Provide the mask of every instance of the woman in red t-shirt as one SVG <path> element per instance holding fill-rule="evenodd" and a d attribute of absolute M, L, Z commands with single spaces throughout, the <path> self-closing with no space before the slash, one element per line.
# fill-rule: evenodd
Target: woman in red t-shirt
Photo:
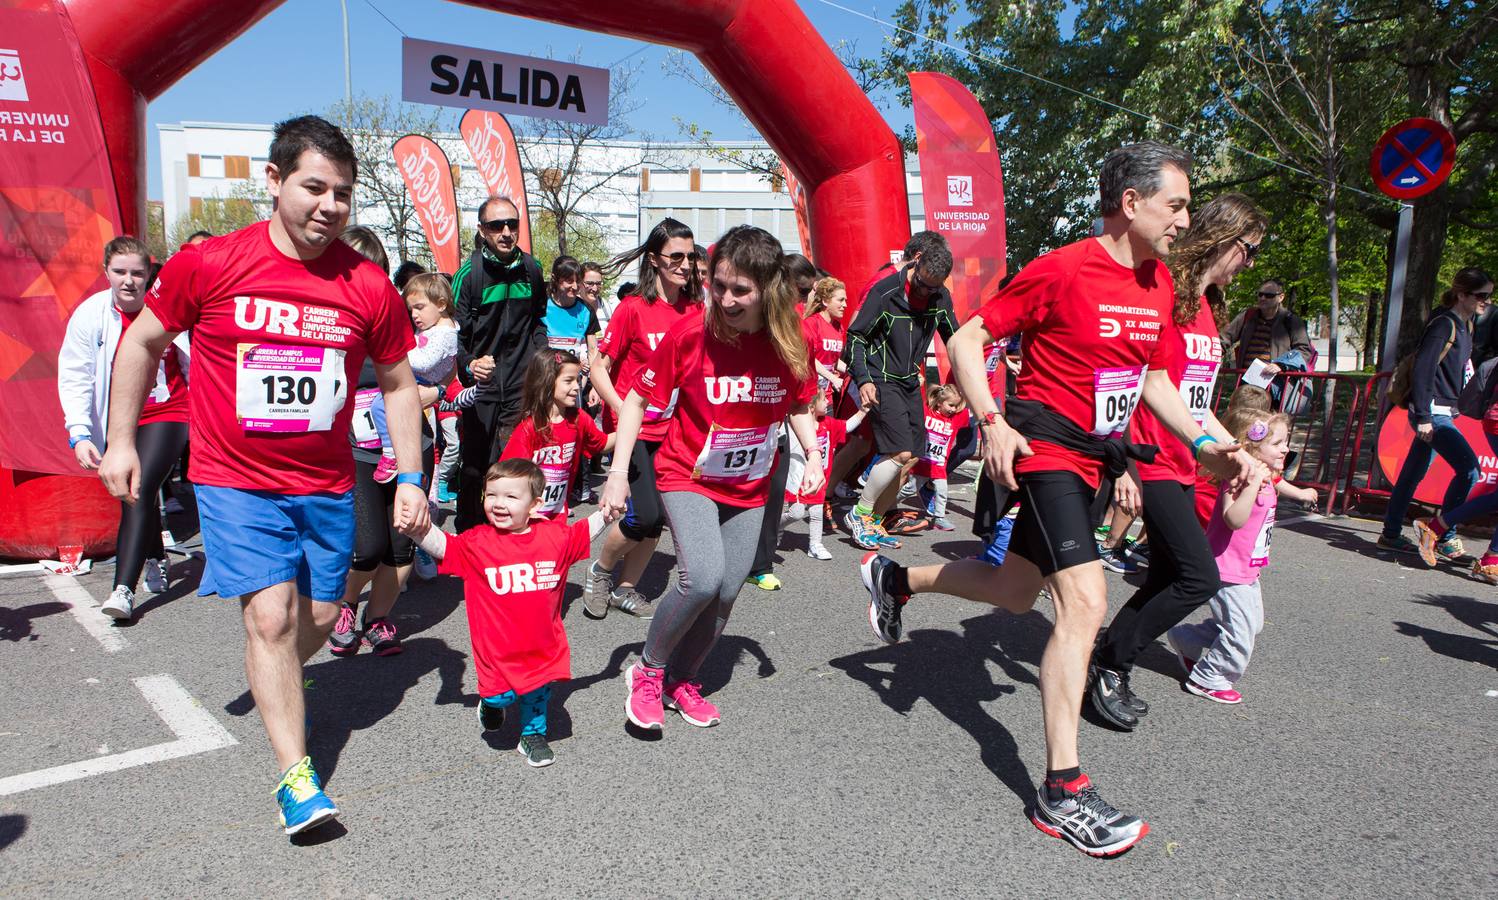
<path fill-rule="evenodd" d="M 151 260 L 145 244 L 132 236 L 120 236 L 105 247 L 104 268 L 109 287 L 80 303 L 69 319 L 58 359 L 59 394 L 75 459 L 83 469 L 98 469 L 104 447 L 112 370 L 119 340 L 143 309 Z M 158 494 L 188 442 L 188 336 L 183 333 L 164 352 L 138 422 L 136 443 L 141 465 L 139 502 L 123 505 L 117 541 L 117 563 L 112 593 L 101 610 L 113 619 L 130 620 L 134 613 L 135 589 L 144 569 L 147 590 L 158 594 L 169 587 Z"/>
<path fill-rule="evenodd" d="M 806 312 L 803 326 L 818 378 L 819 389 L 834 396 L 841 390 L 845 377 L 836 369 L 845 341 L 845 328 L 842 320 L 847 306 L 847 295 L 844 283 L 836 278 L 826 277 L 817 282 Z"/>
<path fill-rule="evenodd" d="M 1196 515 L 1197 466 L 1190 448 L 1174 437 L 1145 405 L 1134 412 L 1131 437 L 1138 443 L 1156 445 L 1160 451 L 1152 463 L 1138 463 L 1145 525 L 1153 552 L 1145 581 L 1105 629 L 1092 659 L 1097 672 L 1105 672 L 1111 692 L 1089 691 L 1093 706 L 1103 717 L 1123 728 L 1132 728 L 1148 707 L 1133 697 L 1128 678 L 1140 653 L 1214 595 L 1219 585 L 1216 562 Z M 1255 253 L 1267 230 L 1267 217 L 1245 195 L 1230 193 L 1216 197 L 1193 214 L 1190 228 L 1176 242 L 1168 259 L 1175 295 L 1173 313 L 1164 326 L 1160 340 L 1168 349 L 1168 373 L 1196 422 L 1210 435 L 1225 443 L 1234 440 L 1211 412 L 1211 399 L 1221 359 L 1219 332 L 1225 308 L 1222 291 L 1242 270 L 1252 267 Z M 1126 707 L 1119 711 L 1115 692 Z"/>
<path fill-rule="evenodd" d="M 647 363 L 667 331 L 680 320 L 700 316 L 702 307 L 696 264 L 698 253 L 690 227 L 667 217 L 657 224 L 640 247 L 609 262 L 607 269 L 615 276 L 637 259 L 639 294 L 625 298 L 613 313 L 590 366 L 590 382 L 604 404 L 604 432 L 614 432 L 618 416 L 640 370 Z M 611 606 L 632 615 L 649 618 L 652 604 L 634 588 L 652 555 L 665 521 L 655 480 L 654 456 L 664 437 L 675 399 L 669 396 L 661 405 L 647 408 L 639 441 L 613 457 L 613 466 L 629 472 L 630 501 L 625 515 L 607 530 L 596 560 L 587 570 L 582 609 L 589 618 L 602 619 Z M 616 582 L 613 569 L 628 555 Z"/>
<path fill-rule="evenodd" d="M 628 668 L 627 718 L 639 728 L 661 729 L 664 705 L 677 710 L 690 724 L 705 727 L 719 722 L 717 707 L 702 698 L 696 674 L 724 627 L 751 566 L 770 488 L 779 424 L 787 417 L 808 459 L 801 491 L 811 494 L 822 485 L 823 470 L 810 403 L 816 392 L 814 372 L 795 312 L 796 293 L 778 241 L 765 230 L 746 225 L 733 228 L 714 245 L 710 262 L 710 297 L 703 318 L 680 322 L 667 333 L 648 365 L 641 369 L 620 412 L 615 459 L 629 453 L 641 431 L 648 405 L 677 401 L 667 434 L 655 457 L 656 479 L 671 526 L 679 566 L 675 586 L 656 607 L 640 661 Z M 602 503 L 605 514 L 624 509 L 628 469 L 617 462 L 610 469 Z"/>

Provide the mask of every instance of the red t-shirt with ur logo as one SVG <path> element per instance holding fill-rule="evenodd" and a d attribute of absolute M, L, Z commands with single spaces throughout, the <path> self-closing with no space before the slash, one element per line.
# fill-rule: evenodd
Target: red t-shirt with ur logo
<path fill-rule="evenodd" d="M 501 459 L 517 458 L 530 459 L 541 468 L 545 482 L 541 507 L 537 514 L 545 517 L 566 519 L 569 511 L 568 496 L 582 456 L 592 456 L 602 451 L 608 439 L 590 417 L 574 409 L 565 413 L 561 421 L 551 423 L 544 436 L 538 433 L 531 417 L 524 418 L 515 429 L 502 454 Z"/>
<path fill-rule="evenodd" d="M 447 537 L 445 556 L 439 563 L 439 573 L 458 576 L 463 581 L 465 602 L 480 695 L 486 698 L 512 690 L 523 694 L 549 683 L 570 678 L 570 650 L 560 614 L 570 566 L 590 555 L 590 525 L 585 519 L 569 525 L 562 520 L 533 519 L 525 533 L 503 532 L 486 523 Z"/>
<path fill-rule="evenodd" d="M 1027 266 L 978 311 L 990 336 L 1022 334 L 1023 365 L 1017 380 L 1017 397 L 1039 402 L 1100 439 L 1119 438 L 1125 435 L 1140 397 L 1147 368 L 1165 369 L 1170 357 L 1159 338 L 1173 308 L 1173 283 L 1164 263 L 1151 259 L 1134 270 L 1115 261 L 1097 239 L 1088 238 L 1044 255 Z M 1034 455 L 1016 460 L 1016 472 L 1074 471 L 1095 488 L 1101 482 L 1102 460 L 1043 441 L 1029 442 Z"/>
<path fill-rule="evenodd" d="M 725 505 L 746 508 L 764 504 L 768 495 L 780 424 L 793 408 L 811 402 L 818 386 L 808 353 L 806 376 L 798 380 L 776 352 L 767 330 L 739 335 L 735 345 L 713 339 L 702 317 L 678 323 L 665 336 L 650 363 L 639 372 L 635 387 L 652 405 L 661 405 L 676 395 L 676 409 L 663 442 L 655 457 L 658 490 L 697 492 Z"/>
<path fill-rule="evenodd" d="M 191 478 L 195 483 L 292 495 L 348 491 L 353 487 L 354 465 L 347 438 L 355 406 L 350 399 L 366 355 L 382 366 L 402 361 L 415 344 L 406 306 L 382 271 L 341 241 L 334 241 L 317 259 L 305 261 L 286 256 L 271 243 L 268 221 L 180 250 L 164 266 L 145 302 L 169 332 L 192 330 L 190 410 Z"/>
<path fill-rule="evenodd" d="M 1212 394 L 1222 357 L 1221 344 L 1215 318 L 1204 297 L 1197 315 L 1191 323 L 1182 326 L 1169 319 L 1160 340 L 1170 357 L 1166 370 L 1196 422 L 1201 425 L 1210 411 Z M 1135 442 L 1159 446 L 1159 452 L 1154 463 L 1138 463 L 1141 480 L 1148 481 L 1175 481 L 1182 484 L 1194 484 L 1197 467 L 1192 449 L 1167 429 L 1147 407 L 1136 412 L 1132 435 Z"/>

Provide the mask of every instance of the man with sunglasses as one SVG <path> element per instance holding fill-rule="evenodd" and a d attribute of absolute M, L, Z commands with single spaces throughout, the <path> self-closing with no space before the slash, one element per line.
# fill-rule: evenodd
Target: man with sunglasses
<path fill-rule="evenodd" d="M 1258 305 L 1242 312 L 1228 324 L 1222 336 L 1236 368 L 1246 368 L 1255 358 L 1270 363 L 1296 350 L 1309 367 L 1313 352 L 1304 321 L 1284 306 L 1285 288 L 1279 281 L 1271 279 L 1262 283 L 1257 291 Z M 1247 247 L 1250 259 L 1258 252 L 1257 244 Z M 1278 365 L 1267 374 L 1278 375 Z"/>
<path fill-rule="evenodd" d="M 898 542 L 883 531 L 876 514 L 885 511 L 876 507 L 894 502 L 889 490 L 925 448 L 926 431 L 920 379 L 933 336 L 938 333 L 946 342 L 957 329 L 951 297 L 944 285 L 954 262 L 945 238 L 939 239 L 915 260 L 879 281 L 868 291 L 847 334 L 850 357 L 850 372 L 863 406 L 871 406 L 868 416 L 875 439 L 875 450 L 881 457 L 869 474 L 863 492 L 846 520 L 853 538 L 865 550 L 896 546 Z"/>
<path fill-rule="evenodd" d="M 482 502 L 484 472 L 499 458 L 520 416 L 524 374 L 532 354 L 548 345 L 544 319 L 547 307 L 546 283 L 538 262 L 518 246 L 520 223 L 517 205 L 507 197 L 491 196 L 478 210 L 478 234 L 472 254 L 454 277 L 459 335 L 459 378 L 466 385 L 478 385 L 476 404 L 463 412 L 462 462 L 455 524 L 460 531 L 484 521 Z"/>

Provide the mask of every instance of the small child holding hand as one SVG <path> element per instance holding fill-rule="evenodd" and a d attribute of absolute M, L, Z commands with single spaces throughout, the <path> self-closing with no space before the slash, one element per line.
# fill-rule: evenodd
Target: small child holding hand
<path fill-rule="evenodd" d="M 491 466 L 485 477 L 483 507 L 487 522 L 452 536 L 432 525 L 420 533 L 405 530 L 430 556 L 439 561 L 439 573 L 461 577 L 480 695 L 478 717 L 485 732 L 501 728 L 507 706 L 519 705 L 522 734 L 517 749 L 533 768 L 551 765 L 556 758 L 546 739 L 550 684 L 570 678 L 570 649 L 560 615 L 569 567 L 590 556 L 590 542 L 607 524 L 601 512 L 569 526 L 565 520 L 539 517 L 546 482 L 540 468 L 529 459 L 503 459 Z"/>

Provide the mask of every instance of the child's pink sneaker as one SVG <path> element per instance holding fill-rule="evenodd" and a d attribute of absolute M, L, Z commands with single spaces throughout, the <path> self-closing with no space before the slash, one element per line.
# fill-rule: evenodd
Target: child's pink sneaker
<path fill-rule="evenodd" d="M 650 668 L 635 662 L 626 672 L 626 680 L 629 691 L 625 706 L 628 720 L 641 729 L 658 731 L 662 729 L 664 715 L 662 701 L 662 693 L 664 670 L 659 668 Z"/>
<path fill-rule="evenodd" d="M 393 480 L 397 474 L 397 462 L 394 456 L 382 455 L 372 475 L 376 483 L 385 484 Z"/>
<path fill-rule="evenodd" d="M 699 683 L 688 681 L 667 683 L 665 690 L 665 707 L 677 711 L 686 722 L 697 727 L 709 727 L 719 724 L 720 720 L 719 712 L 716 706 L 701 696 Z"/>
<path fill-rule="evenodd" d="M 1232 688 L 1219 690 L 1209 689 L 1198 684 L 1192 678 L 1187 678 L 1185 682 L 1185 688 L 1188 692 L 1221 704 L 1232 705 L 1242 703 L 1242 697 L 1240 693 Z"/>

